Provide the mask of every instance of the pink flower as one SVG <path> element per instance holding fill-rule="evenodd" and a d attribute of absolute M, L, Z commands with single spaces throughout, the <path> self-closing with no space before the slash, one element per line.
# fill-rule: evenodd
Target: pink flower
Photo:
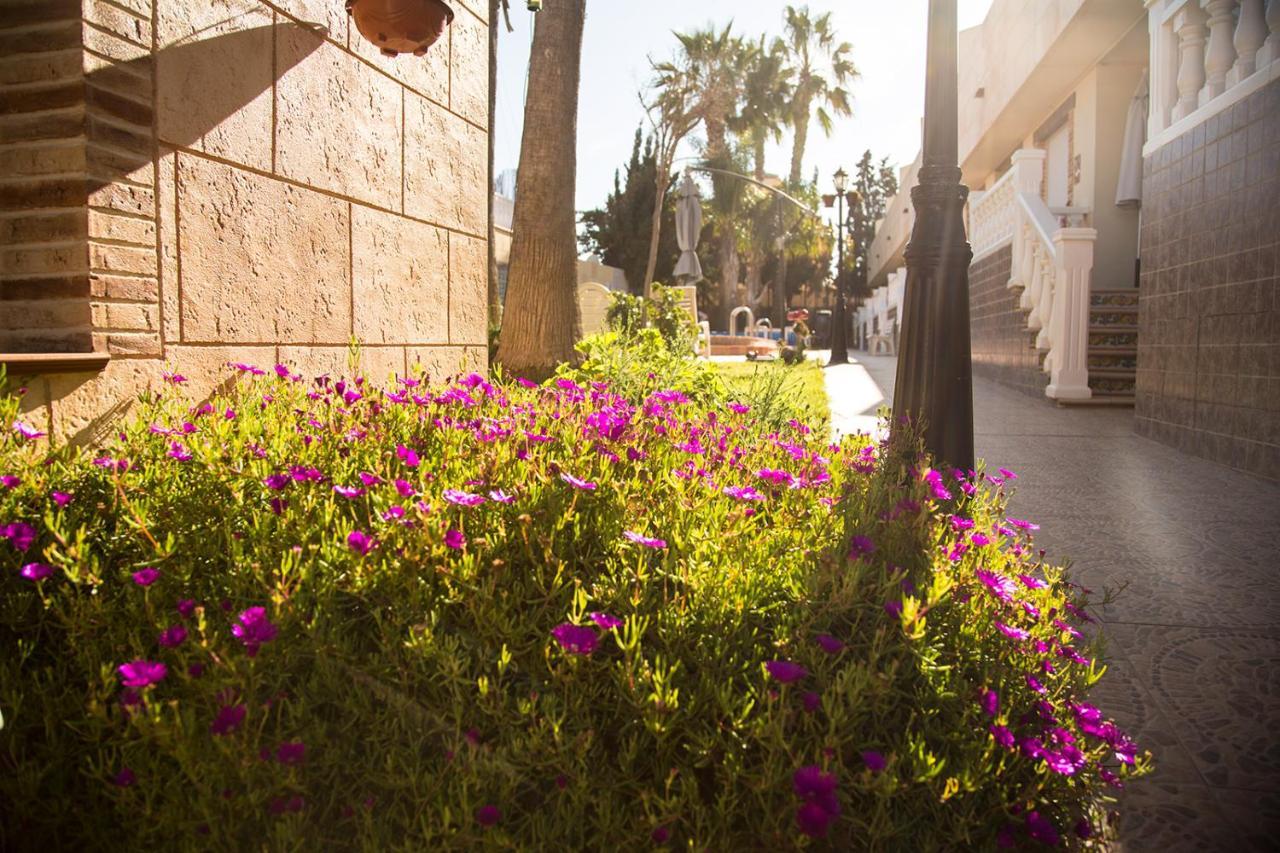
<path fill-rule="evenodd" d="M 874 750 L 862 751 L 861 756 L 866 767 L 874 773 L 878 773 L 885 769 L 887 763 L 885 758 L 882 753 Z"/>
<path fill-rule="evenodd" d="M 36 537 L 36 531 L 34 527 L 24 522 L 16 522 L 0 526 L 0 538 L 8 539 L 13 548 L 20 552 L 25 552 L 34 544 Z"/>
<path fill-rule="evenodd" d="M 180 442 L 172 441 L 167 456 L 181 462 L 189 461 L 194 457 Z"/>
<path fill-rule="evenodd" d="M 506 494 L 503 490 L 494 490 L 489 492 L 489 499 L 497 503 L 508 504 L 513 503 L 516 499 L 514 496 Z"/>
<path fill-rule="evenodd" d="M 148 567 L 135 572 L 132 576 L 133 581 L 140 586 L 147 587 L 151 585 L 158 579 L 160 574 L 158 570 L 154 568 Z"/>
<path fill-rule="evenodd" d="M 806 691 L 802 696 L 802 702 L 804 710 L 809 713 L 813 713 L 817 711 L 821 704 L 821 697 L 819 693 L 812 691 Z"/>
<path fill-rule="evenodd" d="M 995 620 L 994 623 L 997 629 L 1003 634 L 1010 639 L 1019 641 L 1028 639 L 1030 635 L 1028 631 L 1012 626 L 1007 625 L 999 620 Z"/>
<path fill-rule="evenodd" d="M 125 687 L 139 689 L 155 684 L 164 679 L 167 674 L 166 664 L 139 659 L 119 666 L 117 670 Z"/>
<path fill-rule="evenodd" d="M 870 538 L 862 535 L 855 535 L 852 539 L 848 555 L 850 560 L 858 560 L 865 556 L 869 555 L 875 551 L 876 547 Z"/>
<path fill-rule="evenodd" d="M 605 630 L 611 630 L 620 627 L 624 621 L 605 612 L 593 612 L 588 615 L 595 624 Z"/>
<path fill-rule="evenodd" d="M 648 548 L 659 549 L 667 548 L 667 541 L 658 538 L 648 537 L 633 531 L 624 531 L 623 536 L 630 541 Z"/>
<path fill-rule="evenodd" d="M 451 527 L 446 532 L 444 536 L 444 544 L 448 547 L 455 550 L 460 550 L 465 546 L 467 541 L 462 531 Z"/>
<path fill-rule="evenodd" d="M 256 655 L 261 645 L 271 641 L 277 636 L 278 627 L 270 622 L 264 607 L 258 606 L 247 609 L 238 615 L 239 624 L 232 625 L 232 634 L 240 640 L 246 649 L 247 654 L 251 657 Z"/>
<path fill-rule="evenodd" d="M 560 475 L 560 479 L 564 482 L 578 489 L 588 491 L 594 491 L 597 487 L 596 483 L 584 480 L 576 477 L 563 471 Z"/>
<path fill-rule="evenodd" d="M 376 540 L 368 534 L 359 530 L 354 530 L 349 533 L 347 540 L 348 547 L 353 551 L 363 556 L 367 556 L 377 545 Z"/>
<path fill-rule="evenodd" d="M 418 467 L 420 460 L 418 454 L 413 450 L 403 445 L 397 445 L 396 453 L 398 457 L 407 467 L 412 468 Z"/>
<path fill-rule="evenodd" d="M 833 636 L 826 634 L 820 634 L 815 639 L 824 652 L 831 655 L 837 655 L 846 648 L 844 643 Z"/>
<path fill-rule="evenodd" d="M 158 642 L 162 647 L 171 648 L 179 646 L 184 642 L 187 636 L 187 629 L 183 626 L 179 624 L 170 627 L 164 630 L 158 637 Z"/>
<path fill-rule="evenodd" d="M 280 764 L 287 765 L 299 765 L 305 762 L 306 754 L 306 748 L 304 742 L 299 741 L 295 742 L 284 742 L 279 745 L 276 752 L 276 759 Z"/>
<path fill-rule="evenodd" d="M 995 598 L 1004 603 L 1012 603 L 1016 588 L 1012 581 L 998 574 L 981 569 L 976 569 L 975 575 Z"/>
<path fill-rule="evenodd" d="M 410 483 L 402 479 L 395 479 L 394 485 L 399 495 L 406 498 L 414 497 L 417 493 Z"/>
<path fill-rule="evenodd" d="M 2 485 L 8 489 L 14 489 L 21 484 L 22 480 L 20 476 L 14 475 L 7 474 L 3 475 L 0 475 L 0 485 Z"/>
<path fill-rule="evenodd" d="M 27 440 L 34 440 L 42 437 L 47 434 L 37 430 L 33 427 L 20 421 L 13 422 L 13 430 Z"/>
<path fill-rule="evenodd" d="M 366 492 L 364 488 L 335 485 L 333 491 L 344 498 L 351 499 L 362 497 Z"/>
<path fill-rule="evenodd" d="M 1049 586 L 1045 581 L 1027 574 L 1020 574 L 1019 577 L 1023 584 L 1030 589 L 1044 589 Z"/>
<path fill-rule="evenodd" d="M 474 507 L 483 504 L 486 499 L 483 495 L 475 494 L 455 489 L 446 489 L 442 495 L 445 500 L 456 505 L 467 507 Z"/>
<path fill-rule="evenodd" d="M 784 684 L 789 684 L 800 680 L 808 676 L 808 671 L 802 666 L 793 662 L 784 660 L 772 660 L 765 663 L 766 670 L 771 677 Z"/>
<path fill-rule="evenodd" d="M 477 808 L 474 815 L 477 823 L 484 827 L 489 827 L 498 823 L 501 819 L 502 815 L 500 809 L 496 806 L 492 804 L 487 804 Z"/>
<path fill-rule="evenodd" d="M 54 573 L 54 568 L 44 563 L 32 562 L 23 566 L 20 572 L 22 577 L 34 582 L 40 581 L 48 577 Z"/>
<path fill-rule="evenodd" d="M 245 719 L 247 712 L 246 706 L 240 704 L 221 707 L 210 727 L 210 734 L 217 736 L 221 736 L 229 734 L 239 728 Z"/>
<path fill-rule="evenodd" d="M 599 637 L 595 631 L 585 626 L 580 626 L 569 623 L 563 623 L 552 630 L 552 636 L 563 649 L 570 654 L 588 656 L 592 654 L 597 646 Z"/>
<path fill-rule="evenodd" d="M 765 499 L 765 495 L 750 487 L 739 487 L 731 486 L 723 489 L 724 494 L 735 499 L 743 501 L 759 501 Z"/>
<path fill-rule="evenodd" d="M 176 608 L 177 612 L 184 618 L 189 618 L 194 614 L 196 607 L 196 602 L 192 599 L 182 599 L 177 603 Z"/>
<path fill-rule="evenodd" d="M 59 507 L 65 507 L 73 500 L 73 495 L 63 492 L 55 491 L 51 493 L 51 497 L 54 503 Z"/>

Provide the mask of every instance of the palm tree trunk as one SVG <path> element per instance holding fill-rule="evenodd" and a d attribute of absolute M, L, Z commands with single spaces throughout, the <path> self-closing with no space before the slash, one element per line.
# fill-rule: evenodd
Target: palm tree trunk
<path fill-rule="evenodd" d="M 739 260 L 737 252 L 737 236 L 731 222 L 723 222 L 720 227 L 719 240 L 719 261 L 721 269 L 721 301 L 722 321 L 726 330 L 732 332 L 728 327 L 730 313 L 736 305 L 739 273 Z"/>
<path fill-rule="evenodd" d="M 793 122 L 794 138 L 789 180 L 791 187 L 799 187 L 802 177 L 803 159 L 806 147 L 811 105 L 808 98 L 795 102 L 795 110 L 793 114 Z"/>
<path fill-rule="evenodd" d="M 655 174 L 655 198 L 651 221 L 651 235 L 644 280 L 642 284 L 644 297 L 647 301 L 652 298 L 652 284 L 656 269 L 656 265 L 661 232 L 661 224 L 663 208 L 670 164 L 666 162 L 658 162 Z"/>
<path fill-rule="evenodd" d="M 754 178 L 758 181 L 763 182 L 765 175 L 765 133 L 759 132 L 754 135 L 753 144 Z"/>
<path fill-rule="evenodd" d="M 542 378 L 551 375 L 557 364 L 572 359 L 581 321 L 577 298 L 575 213 L 576 137 L 581 50 L 586 0 L 557 0 L 538 14 L 531 54 L 528 94 L 526 100 L 506 304 L 497 360 L 513 374 Z"/>

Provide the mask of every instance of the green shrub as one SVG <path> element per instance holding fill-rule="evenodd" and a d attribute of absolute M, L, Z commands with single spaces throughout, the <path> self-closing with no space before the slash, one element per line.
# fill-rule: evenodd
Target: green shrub
<path fill-rule="evenodd" d="M 611 293 L 612 301 L 605 317 L 611 331 L 618 332 L 623 339 L 633 337 L 646 328 L 654 328 L 666 346 L 674 353 L 685 356 L 692 352 L 697 335 L 697 327 L 682 305 L 678 291 L 655 282 L 652 287 L 652 298 L 646 302 L 643 297 L 620 292 Z"/>
<path fill-rule="evenodd" d="M 101 450 L 50 449 L 17 420 L 16 400 L 0 397 L 0 713 L 0 793 L 6 806 L 0 848 L 629 849 L 668 845 L 697 849 L 976 849 L 1071 833 L 1078 822 L 1101 834 L 1107 784 L 1147 769 L 1131 743 L 1083 701 L 1103 668 L 1075 629 L 1083 602 L 1060 569 L 1040 561 L 1025 523 L 1005 518 L 1003 487 L 1012 474 L 957 479 L 898 461 L 903 453 L 848 438 L 837 448 L 798 422 L 781 430 L 758 423 L 742 404 L 708 406 L 675 390 L 629 398 L 560 376 L 543 387 L 491 384 L 474 374 L 448 386 L 302 380 L 283 367 L 262 379 L 245 365 L 230 391 L 192 409 L 170 388 Z"/>

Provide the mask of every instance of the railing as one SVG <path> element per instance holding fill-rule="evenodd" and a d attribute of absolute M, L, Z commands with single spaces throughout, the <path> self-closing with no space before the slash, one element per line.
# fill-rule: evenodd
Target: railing
<path fill-rule="evenodd" d="M 1146 153 L 1150 153 L 1221 110 L 1280 77 L 1280 0 L 1204 0 L 1147 0 L 1150 37 L 1151 97 Z"/>
<path fill-rule="evenodd" d="M 1089 399 L 1087 362 L 1090 278 L 1096 230 L 1084 226 L 1089 211 L 1079 208 L 1049 208 L 1039 195 L 1046 152 L 1039 149 L 1023 149 L 1012 154 L 1010 170 L 989 190 L 979 196 L 970 206 L 970 224 L 975 260 L 1011 242 L 1011 267 L 1008 288 L 1019 291 L 1019 307 L 1027 313 L 1027 329 L 1036 332 L 1035 347 L 1045 353 L 1044 369 L 1050 378 L 1045 393 L 1053 399 Z"/>

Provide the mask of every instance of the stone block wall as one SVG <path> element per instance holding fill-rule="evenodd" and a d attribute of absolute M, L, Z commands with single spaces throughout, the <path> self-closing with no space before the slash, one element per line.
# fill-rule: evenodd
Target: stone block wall
<path fill-rule="evenodd" d="M 971 356 L 974 373 L 1039 397 L 1044 397 L 1047 378 L 1040 368 L 1037 354 L 1032 345 L 1032 333 L 1026 329 L 1027 313 L 1017 307 L 1020 291 L 1009 290 L 1007 286 L 1011 273 L 1012 253 L 1011 246 L 1005 245 L 973 263 L 969 269 Z"/>
<path fill-rule="evenodd" d="M 1135 429 L 1138 433 L 1221 463 L 1280 480 L 1280 83 L 1270 83 L 1145 158 Z"/>
<path fill-rule="evenodd" d="M 452 0 L 456 21 L 424 57 L 384 58 L 350 23 L 341 0 L 0 0 L 0 353 L 105 352 L 112 358 L 102 371 L 21 377 L 30 416 L 66 437 L 88 441 L 167 369 L 192 378 L 188 393 L 198 398 L 225 377 L 225 361 L 286 362 L 303 373 L 346 370 L 350 342 L 361 343 L 361 370 L 377 381 L 421 364 L 437 375 L 486 364 L 487 190 L 487 5 L 480 0 Z"/>

